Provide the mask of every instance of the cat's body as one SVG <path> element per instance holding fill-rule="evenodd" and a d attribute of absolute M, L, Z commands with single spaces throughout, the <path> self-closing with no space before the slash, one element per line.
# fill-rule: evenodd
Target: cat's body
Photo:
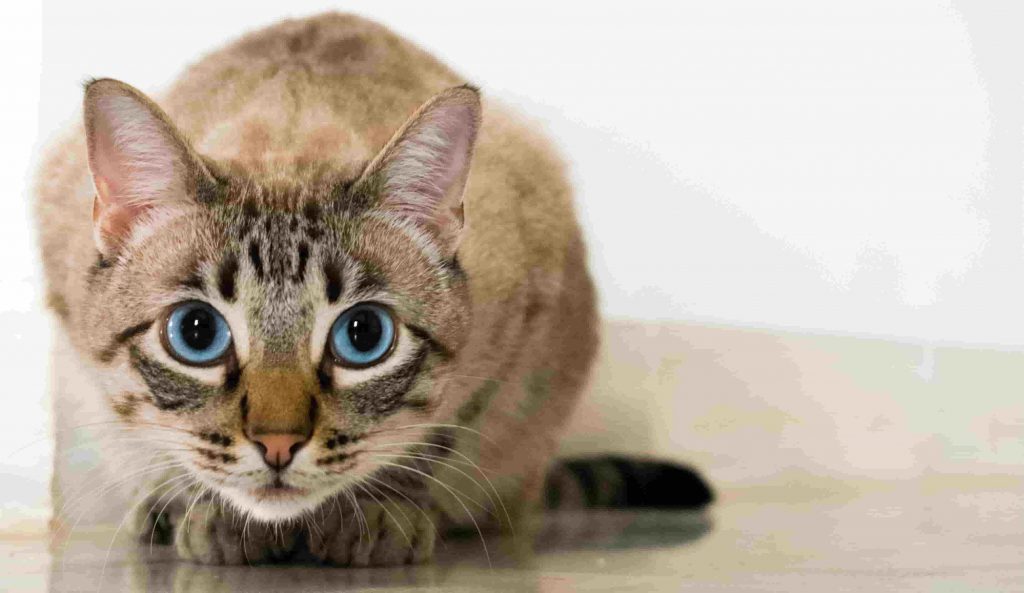
<path fill-rule="evenodd" d="M 62 531 L 90 519 L 128 521 L 142 541 L 173 540 L 181 556 L 208 563 L 239 563 L 303 557 L 339 565 L 395 564 L 429 559 L 437 536 L 450 527 L 491 528 L 513 525 L 541 505 L 702 507 L 712 495 L 700 478 L 677 466 L 607 456 L 550 465 L 564 427 L 584 387 L 598 340 L 594 295 L 564 169 L 540 135 L 479 95 L 442 64 L 380 26 L 352 16 L 330 14 L 281 24 L 251 34 L 191 66 L 156 104 L 125 83 L 100 79 L 85 86 L 84 128 L 73 131 L 44 161 L 38 185 L 38 214 L 49 304 L 58 319 L 53 363 L 56 454 L 53 483 L 55 525 Z"/>
<path fill-rule="evenodd" d="M 146 533 L 170 520 L 183 555 L 208 562 L 256 561 L 284 553 L 257 535 L 262 525 L 285 524 L 316 558 L 341 564 L 391 563 L 422 559 L 431 553 L 434 523 L 496 523 L 538 504 L 544 474 L 583 386 L 597 344 L 594 297 L 564 169 L 540 136 L 488 101 L 480 113 L 473 90 L 448 68 L 378 25 L 350 16 L 328 15 L 283 23 L 247 36 L 192 66 L 158 101 L 169 121 L 130 88 L 108 80 L 87 88 L 85 134 L 78 130 L 45 161 L 39 184 L 39 218 L 50 305 L 58 317 L 56 520 L 73 522 L 80 485 L 71 444 L 97 439 L 101 481 L 90 475 L 94 490 L 122 479 L 128 500 L 155 524 L 140 523 Z M 327 360 L 335 317 L 361 302 L 382 303 L 397 318 L 391 367 L 350 369 Z M 188 368 L 167 354 L 168 309 L 195 300 L 210 304 L 227 321 L 233 346 L 218 362 Z M 419 107 L 441 93 L 386 150 L 380 151 Z M 472 154 L 464 198 L 465 227 L 460 229 L 457 199 Z M 462 148 L 442 164 L 421 162 Z M 449 131 L 461 140 L 430 144 Z M 302 528 L 310 517 L 322 523 L 316 531 Z M 127 471 L 163 467 L 132 479 Z M 170 157 L 166 168 L 142 161 Z M 182 528 L 189 505 L 192 536 Z"/>

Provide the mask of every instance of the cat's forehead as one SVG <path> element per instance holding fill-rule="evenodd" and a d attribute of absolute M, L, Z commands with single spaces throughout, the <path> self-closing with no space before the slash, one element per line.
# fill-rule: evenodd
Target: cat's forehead
<path fill-rule="evenodd" d="M 246 327 L 250 342 L 259 349 L 285 354 L 304 349 L 315 329 L 355 303 L 369 301 L 380 302 L 411 323 L 440 332 L 444 340 L 455 342 L 461 326 L 456 320 L 463 306 L 462 297 L 451 292 L 465 281 L 455 261 L 442 261 L 422 231 L 402 216 L 379 211 L 368 197 L 355 195 L 336 184 L 273 190 L 255 187 L 200 205 L 183 218 L 176 219 L 135 247 L 123 270 L 128 274 L 120 284 L 130 293 L 115 297 L 127 302 L 150 303 L 131 315 L 151 316 L 176 301 L 192 298 L 207 300 L 223 311 L 232 325 Z"/>
<path fill-rule="evenodd" d="M 246 200 L 215 209 L 215 219 L 219 228 L 219 247 L 211 251 L 208 265 L 219 297 L 245 315 L 252 334 L 272 350 L 283 351 L 294 348 L 296 341 L 308 333 L 318 309 L 338 302 L 352 283 L 365 276 L 360 263 L 350 252 L 354 230 L 349 217 L 337 209 L 312 200 L 273 203 Z"/>

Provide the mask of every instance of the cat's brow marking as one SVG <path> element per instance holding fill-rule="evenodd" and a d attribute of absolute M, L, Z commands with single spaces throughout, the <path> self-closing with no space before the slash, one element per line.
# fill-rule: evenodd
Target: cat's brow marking
<path fill-rule="evenodd" d="M 296 269 L 294 276 L 294 280 L 297 284 L 303 282 L 305 276 L 307 264 L 309 257 L 309 245 L 304 241 L 299 243 L 298 248 L 298 259 Z"/>
<path fill-rule="evenodd" d="M 380 274 L 368 269 L 364 266 L 361 271 L 354 280 L 354 292 L 358 294 L 380 292 L 386 288 L 386 284 Z"/>
<path fill-rule="evenodd" d="M 325 281 L 325 291 L 328 302 L 332 304 L 336 302 L 340 296 L 342 291 L 342 284 L 340 268 L 337 263 L 332 260 L 324 261 L 323 270 Z"/>
<path fill-rule="evenodd" d="M 262 258 L 260 252 L 260 245 L 257 240 L 252 240 L 249 245 L 248 251 L 248 255 L 254 271 L 258 279 L 262 280 L 264 273 L 264 268 Z"/>
<path fill-rule="evenodd" d="M 234 253 L 228 253 L 224 258 L 221 263 L 218 270 L 217 288 L 224 300 L 230 303 L 234 301 L 236 296 L 235 292 L 236 280 L 238 269 L 238 260 Z"/>
<path fill-rule="evenodd" d="M 425 329 L 415 325 L 409 324 L 405 325 L 415 337 L 424 342 L 439 355 L 447 359 L 452 358 L 453 354 L 449 349 L 439 342 Z"/>
<path fill-rule="evenodd" d="M 203 292 L 205 291 L 205 280 L 200 270 L 194 269 L 178 281 L 178 286 Z"/>
<path fill-rule="evenodd" d="M 108 363 L 113 360 L 117 353 L 123 346 L 126 342 L 148 330 L 154 322 L 154 320 L 147 320 L 129 327 L 115 334 L 111 341 L 97 355 L 97 359 L 103 363 Z"/>

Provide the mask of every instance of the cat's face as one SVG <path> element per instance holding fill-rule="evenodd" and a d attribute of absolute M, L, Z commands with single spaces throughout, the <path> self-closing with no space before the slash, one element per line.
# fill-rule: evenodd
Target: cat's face
<path fill-rule="evenodd" d="M 181 182 L 155 201 L 139 200 L 140 190 L 156 195 L 153 172 L 137 160 L 160 152 L 165 117 L 127 86 L 103 80 L 87 89 L 87 127 L 90 133 L 90 161 L 97 187 L 96 223 L 100 261 L 92 272 L 92 300 L 83 322 L 95 347 L 96 370 L 116 419 L 145 437 L 140 457 L 161 451 L 192 477 L 256 519 L 281 520 L 294 517 L 380 470 L 410 460 L 408 449 L 432 439 L 440 419 L 452 411 L 444 389 L 469 327 L 468 290 L 452 247 L 461 222 L 452 194 L 460 200 L 478 115 L 475 93 L 467 90 L 425 106 L 359 180 L 344 182 L 325 177 L 317 183 L 262 185 L 237 174 L 217 173 L 172 135 L 167 150 L 177 150 L 159 188 Z M 116 127 L 130 124 L 138 135 L 141 121 L 154 126 L 136 154 Z M 139 181 L 140 170 L 152 178 Z"/>

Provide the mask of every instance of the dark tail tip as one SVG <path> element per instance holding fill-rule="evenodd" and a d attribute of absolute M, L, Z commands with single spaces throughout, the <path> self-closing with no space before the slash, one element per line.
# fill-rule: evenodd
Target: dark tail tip
<path fill-rule="evenodd" d="M 559 461 L 549 472 L 545 486 L 547 507 L 552 508 L 581 508 L 701 509 L 714 501 L 714 494 L 707 482 L 693 469 L 679 464 L 646 459 L 635 459 L 619 456 L 600 456 Z"/>

